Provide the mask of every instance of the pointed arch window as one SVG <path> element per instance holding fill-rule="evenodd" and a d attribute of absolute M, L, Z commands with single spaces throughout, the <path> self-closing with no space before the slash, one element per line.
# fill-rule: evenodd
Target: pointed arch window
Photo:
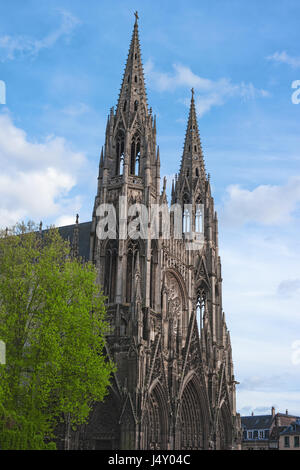
<path fill-rule="evenodd" d="M 200 290 L 197 297 L 196 312 L 196 319 L 198 327 L 199 333 L 200 335 L 203 325 L 203 321 L 205 314 L 206 296 L 204 290 Z"/>
<path fill-rule="evenodd" d="M 123 107 L 123 111 L 125 112 L 127 107 L 127 102 L 125 99 Z"/>
<path fill-rule="evenodd" d="M 127 332 L 127 324 L 125 320 L 125 319 L 122 318 L 120 324 L 120 336 L 126 336 Z"/>
<path fill-rule="evenodd" d="M 130 242 L 128 246 L 127 253 L 127 259 L 126 282 L 126 302 L 129 303 L 131 302 L 133 298 L 134 280 L 135 270 L 136 264 L 137 254 L 139 250 L 139 244 Z"/>
<path fill-rule="evenodd" d="M 136 84 L 138 80 L 137 81 L 137 76 L 135 74 L 134 80 Z"/>
<path fill-rule="evenodd" d="M 124 164 L 124 141 L 125 141 L 124 137 L 124 133 L 120 131 L 117 136 L 116 143 L 116 175 L 121 175 L 123 174 Z"/>
<path fill-rule="evenodd" d="M 151 245 L 151 254 L 150 275 L 150 306 L 153 310 L 155 307 L 155 297 L 156 291 L 155 286 L 157 273 L 158 253 L 156 241 L 152 240 Z"/>
<path fill-rule="evenodd" d="M 104 295 L 107 296 L 108 303 L 113 303 L 115 299 L 116 276 L 117 268 L 117 246 L 116 242 L 110 241 L 107 246 L 106 250 L 105 259 L 105 270 L 104 291 Z"/>
<path fill-rule="evenodd" d="M 202 205 L 198 204 L 197 205 L 195 217 L 195 229 L 196 233 L 203 233 L 203 218 Z"/>
<path fill-rule="evenodd" d="M 197 167 L 195 173 L 196 171 L 196 177 L 199 177 L 199 170 Z"/>
<path fill-rule="evenodd" d="M 134 105 L 134 111 L 137 111 L 138 107 L 138 102 L 139 101 L 135 100 Z"/>
<path fill-rule="evenodd" d="M 186 208 L 185 207 L 183 214 L 183 232 L 185 233 L 189 233 L 190 231 L 190 214 L 188 209 Z"/>
<path fill-rule="evenodd" d="M 140 175 L 140 152 L 141 148 L 140 143 L 140 138 L 138 134 L 137 134 L 133 137 L 131 147 L 131 157 L 130 174 L 133 175 Z"/>

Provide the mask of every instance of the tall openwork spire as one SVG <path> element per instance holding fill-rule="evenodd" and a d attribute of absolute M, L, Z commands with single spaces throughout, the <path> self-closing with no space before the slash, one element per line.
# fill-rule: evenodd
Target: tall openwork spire
<path fill-rule="evenodd" d="M 194 89 L 192 89 L 192 94 L 187 128 L 186 132 L 180 173 L 188 177 L 205 177 L 205 171 L 204 160 L 201 143 L 198 126 L 195 106 L 194 93 Z"/>
<path fill-rule="evenodd" d="M 136 111 L 139 106 L 141 114 L 147 113 L 147 100 L 141 55 L 139 39 L 138 24 L 138 14 L 136 11 L 135 16 L 135 22 L 133 32 L 126 64 L 117 107 L 117 113 L 122 111 L 125 116 Z"/>

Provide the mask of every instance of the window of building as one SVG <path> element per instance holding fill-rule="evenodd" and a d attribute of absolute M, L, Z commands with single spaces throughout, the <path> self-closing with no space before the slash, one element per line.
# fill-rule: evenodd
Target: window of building
<path fill-rule="evenodd" d="M 196 309 L 196 317 L 199 333 L 200 336 L 201 332 L 201 331 L 203 323 L 203 319 L 205 312 L 205 293 L 206 292 L 202 291 L 198 294 Z"/>
<path fill-rule="evenodd" d="M 289 448 L 290 446 L 290 440 L 289 436 L 285 436 L 284 439 L 284 446 L 285 448 Z"/>
<path fill-rule="evenodd" d="M 265 431 L 261 430 L 259 432 L 259 437 L 260 439 L 264 439 L 264 432 Z"/>
<path fill-rule="evenodd" d="M 253 438 L 256 439 L 258 438 L 258 432 L 256 429 L 253 433 Z"/>
<path fill-rule="evenodd" d="M 133 175 L 139 175 L 140 173 L 140 139 L 138 135 L 135 135 L 132 141 L 131 148 L 131 157 L 130 174 Z"/>
<path fill-rule="evenodd" d="M 124 160 L 124 133 L 120 131 L 117 137 L 116 146 L 116 175 L 121 175 L 123 174 Z"/>
<path fill-rule="evenodd" d="M 299 436 L 294 436 L 294 447 L 299 447 Z"/>
<path fill-rule="evenodd" d="M 190 231 L 190 214 L 188 209 L 187 208 L 184 210 L 183 217 L 183 232 L 185 233 L 189 233 Z"/>
<path fill-rule="evenodd" d="M 248 439 L 253 439 L 253 432 L 252 431 L 248 431 Z"/>
<path fill-rule="evenodd" d="M 265 439 L 268 439 L 269 437 L 269 430 L 267 430 L 269 429 L 265 430 Z"/>
<path fill-rule="evenodd" d="M 202 212 L 201 207 L 202 206 L 198 205 L 197 206 L 195 217 L 195 229 L 196 233 L 202 233 L 203 231 L 203 216 Z"/>

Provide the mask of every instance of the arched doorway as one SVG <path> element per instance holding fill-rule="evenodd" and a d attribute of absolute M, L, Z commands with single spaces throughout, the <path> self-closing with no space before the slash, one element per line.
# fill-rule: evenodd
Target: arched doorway
<path fill-rule="evenodd" d="M 176 448 L 184 450 L 197 450 L 206 449 L 208 446 L 209 426 L 208 403 L 206 403 L 205 397 L 201 390 L 201 385 L 199 380 L 195 374 L 185 386 L 181 396 L 179 418 L 177 425 L 177 431 Z"/>
<path fill-rule="evenodd" d="M 164 390 L 161 384 L 157 382 L 149 394 L 146 403 L 146 407 L 142 421 L 142 436 L 141 449 L 146 450 L 160 449 L 164 450 L 168 449 L 168 434 L 169 422 L 168 417 L 169 415 L 167 407 L 167 402 Z"/>

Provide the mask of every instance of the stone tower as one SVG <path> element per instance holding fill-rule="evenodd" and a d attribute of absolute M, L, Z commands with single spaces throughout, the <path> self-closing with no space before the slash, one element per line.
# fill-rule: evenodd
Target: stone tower
<path fill-rule="evenodd" d="M 101 449 L 224 449 L 238 448 L 239 434 L 239 417 L 236 413 L 235 390 L 230 338 L 222 308 L 222 288 L 221 265 L 218 249 L 218 222 L 211 193 L 209 178 L 206 174 L 196 115 L 193 90 L 180 172 L 172 187 L 172 204 L 182 208 L 183 233 L 181 237 L 175 236 L 174 212 L 169 213 L 171 237 L 165 237 L 163 229 L 165 214 L 161 216 L 157 238 L 153 238 L 151 230 L 151 208 L 154 204 L 167 205 L 165 180 L 162 193 L 160 187 L 160 156 L 156 141 L 156 120 L 148 106 L 139 41 L 137 13 L 121 88 L 116 109 L 111 108 L 107 123 L 104 148 L 101 153 L 97 190 L 91 226 L 90 247 L 90 258 L 97 266 L 100 283 L 107 298 L 107 309 L 111 328 L 107 340 L 107 354 L 117 365 L 109 397 L 103 404 L 96 405 L 89 423 L 75 436 L 78 448 Z M 97 225 L 100 219 L 98 208 L 104 204 L 112 204 L 116 210 L 117 229 L 116 235 L 101 240 L 97 235 Z M 124 226 L 135 218 L 137 204 L 143 204 L 148 210 L 148 222 L 142 238 L 134 239 L 124 233 Z M 120 210 L 121 200 L 126 202 Z"/>

